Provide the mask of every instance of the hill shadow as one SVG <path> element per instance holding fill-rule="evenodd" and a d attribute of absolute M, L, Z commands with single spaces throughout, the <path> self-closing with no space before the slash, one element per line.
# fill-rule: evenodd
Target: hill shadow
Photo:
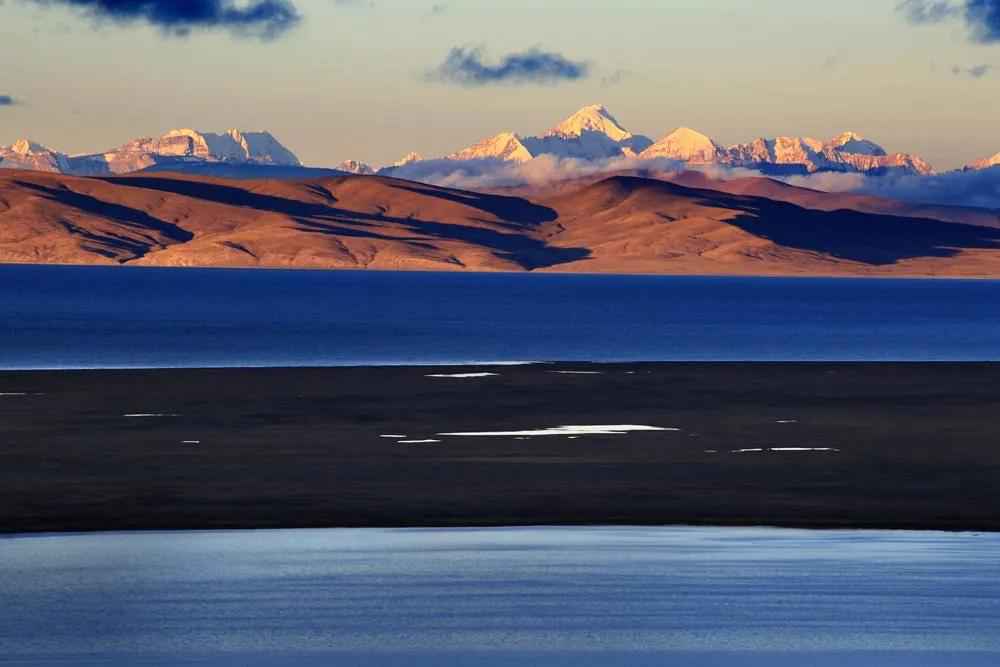
<path fill-rule="evenodd" d="M 1000 229 L 953 222 L 867 213 L 851 210 L 820 211 L 762 197 L 730 194 L 718 191 L 687 187 L 662 181 L 632 177 L 613 177 L 608 184 L 624 195 L 641 190 L 657 191 L 670 196 L 688 198 L 696 204 L 738 211 L 739 215 L 724 222 L 756 236 L 767 239 L 781 246 L 828 255 L 835 258 L 877 266 L 891 265 L 902 260 L 926 257 L 952 257 L 971 249 L 1000 249 Z"/>
<path fill-rule="evenodd" d="M 338 200 L 333 194 L 318 184 L 311 184 L 311 190 L 326 197 L 330 203 L 304 202 L 277 196 L 258 193 L 230 185 L 169 178 L 143 177 L 102 178 L 113 184 L 172 193 L 234 207 L 244 207 L 281 214 L 292 218 L 298 225 L 315 233 L 415 242 L 426 241 L 430 239 L 460 241 L 478 245 L 529 270 L 575 261 L 590 256 L 590 250 L 583 248 L 563 248 L 550 246 L 544 241 L 529 235 L 535 226 L 557 219 L 556 211 L 520 198 L 452 190 L 403 181 L 379 181 L 386 187 L 423 196 L 459 203 L 495 216 L 503 223 L 474 219 L 468 221 L 509 227 L 506 231 L 464 224 L 389 215 L 385 213 L 369 213 L 346 210 L 337 206 Z M 403 228 L 417 236 L 401 237 L 382 233 L 379 227 L 391 224 Z"/>
<path fill-rule="evenodd" d="M 833 257 L 878 266 L 891 265 L 903 260 L 925 257 L 952 257 L 971 249 L 1000 249 L 1000 229 L 926 219 L 869 214 L 851 210 L 839 210 L 827 212 L 806 209 L 790 204 L 757 198 L 752 202 L 740 202 L 739 198 L 730 205 L 745 212 L 729 222 L 743 230 L 782 246 L 827 254 Z"/>
<path fill-rule="evenodd" d="M 192 233 L 174 224 L 156 218 L 141 210 L 118 204 L 106 202 L 89 195 L 82 194 L 71 190 L 24 181 L 17 181 L 18 186 L 34 191 L 51 200 L 77 209 L 90 214 L 107 218 L 121 225 L 137 231 L 158 233 L 171 241 L 182 243 L 195 238 Z"/>

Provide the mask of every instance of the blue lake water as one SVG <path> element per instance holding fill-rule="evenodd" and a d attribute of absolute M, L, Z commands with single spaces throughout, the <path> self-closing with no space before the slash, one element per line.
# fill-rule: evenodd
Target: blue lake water
<path fill-rule="evenodd" d="M 27 266 L 0 266 L 0 368 L 36 368 L 343 365 L 515 361 L 827 360 L 1000 360 L 1000 281 L 945 280 L 720 278 L 681 277 L 165 269 Z"/>
<path fill-rule="evenodd" d="M 1000 664 L 1000 535 L 905 532 L 824 532 L 755 528 L 601 528 L 597 527 L 460 530 L 316 530 L 54 535 L 0 539 L 0 664 L 35 665 L 442 665 L 605 665 L 898 666 L 973 667 Z"/>

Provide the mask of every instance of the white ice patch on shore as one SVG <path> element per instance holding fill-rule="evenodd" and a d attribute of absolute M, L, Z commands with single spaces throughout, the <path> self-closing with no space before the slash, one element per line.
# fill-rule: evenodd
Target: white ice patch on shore
<path fill-rule="evenodd" d="M 433 374 L 427 375 L 424 377 L 443 379 L 470 379 L 492 377 L 498 377 L 499 373 L 483 372 L 477 373 L 468 373 L 446 374 Z"/>
<path fill-rule="evenodd" d="M 840 449 L 832 448 L 819 448 L 797 447 L 784 447 L 782 448 L 772 448 L 768 451 L 779 452 L 840 452 Z"/>
<path fill-rule="evenodd" d="M 831 452 L 836 453 L 842 450 L 834 448 L 829 448 L 789 447 L 779 447 L 777 448 L 752 448 L 733 450 L 730 452 L 735 454 L 750 453 L 790 452 L 794 453 L 801 452 L 818 452 L 816 453 Z"/>
<path fill-rule="evenodd" d="M 783 425 L 792 424 L 796 424 L 800 422 L 796 419 L 785 419 L 781 420 L 777 420 L 776 423 L 779 424 L 785 424 Z"/>
<path fill-rule="evenodd" d="M 549 371 L 554 374 L 571 375 L 600 375 L 604 372 L 596 371 L 585 371 L 563 370 L 558 371 Z"/>
<path fill-rule="evenodd" d="M 188 445 L 200 445 L 202 441 L 198 440 L 186 440 L 181 442 L 181 444 Z"/>
<path fill-rule="evenodd" d="M 388 439 L 404 439 L 409 436 L 403 434 L 386 434 L 378 436 L 381 438 Z"/>
<path fill-rule="evenodd" d="M 439 436 L 454 437 L 510 437 L 557 436 L 606 435 L 625 435 L 631 432 L 676 432 L 681 430 L 677 428 L 667 428 L 639 425 L 569 425 L 548 428 L 517 431 L 494 431 L 438 433 Z"/>
<path fill-rule="evenodd" d="M 440 440 L 432 439 L 425 439 L 421 440 L 402 440 L 398 441 L 398 444 L 427 444 L 440 443 Z"/>
<path fill-rule="evenodd" d="M 127 418 L 164 418 L 179 417 L 179 414 L 171 413 L 130 413 L 122 415 L 122 417 Z"/>

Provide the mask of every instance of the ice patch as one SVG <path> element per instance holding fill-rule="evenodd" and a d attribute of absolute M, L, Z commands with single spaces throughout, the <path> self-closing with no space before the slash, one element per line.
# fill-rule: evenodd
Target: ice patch
<path fill-rule="evenodd" d="M 179 417 L 179 414 L 169 413 L 130 413 L 122 415 L 122 417 L 127 418 L 160 418 Z"/>
<path fill-rule="evenodd" d="M 779 424 L 796 424 L 800 422 L 796 419 L 784 419 L 782 420 L 777 420 L 776 423 Z"/>
<path fill-rule="evenodd" d="M 440 443 L 440 440 L 432 439 L 425 439 L 421 440 L 402 440 L 398 441 L 398 444 L 425 444 Z"/>
<path fill-rule="evenodd" d="M 490 377 L 496 377 L 500 375 L 498 373 L 482 372 L 480 373 L 468 373 L 446 374 L 433 374 L 424 376 L 430 378 L 465 379 L 483 378 Z"/>
<path fill-rule="evenodd" d="M 386 434 L 378 436 L 381 438 L 388 439 L 403 439 L 407 437 L 407 435 L 401 434 Z"/>
<path fill-rule="evenodd" d="M 704 450 L 704 453 L 709 454 L 717 454 L 719 450 L 709 449 L 708 450 Z"/>
<path fill-rule="evenodd" d="M 784 447 L 782 448 L 772 448 L 768 451 L 777 452 L 840 452 L 840 449 L 832 448 L 818 448 L 796 447 Z"/>
<path fill-rule="evenodd" d="M 563 370 L 561 371 L 551 371 L 549 372 L 555 374 L 572 375 L 600 375 L 604 372 L 596 371 L 581 371 Z"/>
<path fill-rule="evenodd" d="M 638 425 L 569 425 L 548 428 L 517 431 L 494 431 L 438 433 L 439 436 L 458 437 L 498 437 L 519 436 L 523 437 L 534 436 L 569 436 L 592 435 L 625 435 L 631 432 L 677 432 L 681 429 Z"/>
<path fill-rule="evenodd" d="M 832 448 L 819 448 L 797 447 L 780 447 L 776 448 L 753 448 L 733 450 L 731 452 L 736 454 L 747 453 L 758 453 L 781 452 L 816 452 L 820 453 L 825 452 L 840 452 L 840 449 Z"/>
<path fill-rule="evenodd" d="M 188 445 L 200 445 L 202 441 L 198 440 L 186 440 L 181 442 L 181 444 Z"/>
<path fill-rule="evenodd" d="M 5 393 L 0 393 L 0 397 L 23 397 L 29 395 L 25 392 L 3 392 Z"/>

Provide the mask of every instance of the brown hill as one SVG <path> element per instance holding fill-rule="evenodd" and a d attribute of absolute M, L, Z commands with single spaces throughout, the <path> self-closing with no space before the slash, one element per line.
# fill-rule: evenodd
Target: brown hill
<path fill-rule="evenodd" d="M 729 180 L 713 179 L 701 172 L 689 171 L 669 177 L 669 181 L 688 187 L 713 190 L 734 194 L 754 196 L 792 203 L 805 208 L 828 211 L 849 210 L 895 216 L 931 219 L 1000 228 L 1000 211 L 977 208 L 915 203 L 874 196 L 845 193 L 833 193 L 790 185 L 775 179 L 764 177 L 746 177 Z"/>
<path fill-rule="evenodd" d="M 837 275 L 1000 275 L 1000 230 L 936 220 L 878 215 L 849 210 L 821 211 L 771 199 L 681 186 L 672 182 L 619 175 L 576 190 L 538 201 L 560 212 L 557 221 L 544 225 L 546 240 L 553 245 L 588 248 L 591 255 L 570 265 L 558 265 L 555 270 L 613 272 L 627 266 L 630 271 L 651 273 L 806 274 Z"/>
<path fill-rule="evenodd" d="M 572 188 L 564 185 L 532 199 L 464 191 L 381 177 L 349 176 L 303 181 L 235 181 L 176 175 L 141 175 L 110 178 L 87 178 L 0 170 L 0 261 L 29 263 L 124 264 L 171 266 L 273 266 L 277 267 L 681 273 L 871 275 L 1000 275 L 1000 230 L 921 217 L 903 217 L 842 210 L 818 210 L 830 202 L 818 196 L 807 207 L 786 201 L 803 195 L 766 179 L 711 189 L 690 187 L 654 179 L 619 176 Z"/>

